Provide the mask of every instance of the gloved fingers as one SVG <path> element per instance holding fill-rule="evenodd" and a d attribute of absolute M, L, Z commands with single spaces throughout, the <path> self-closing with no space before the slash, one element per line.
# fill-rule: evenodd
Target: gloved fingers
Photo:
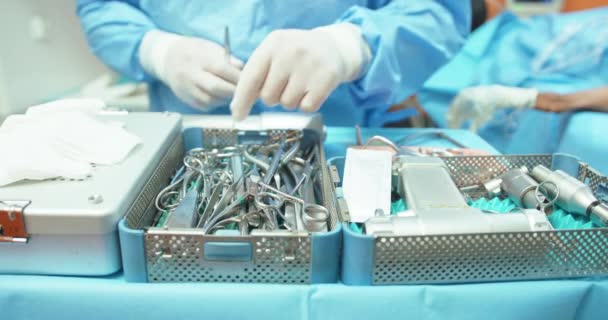
<path fill-rule="evenodd" d="M 214 96 L 219 98 L 226 97 L 230 97 L 233 95 L 236 88 L 236 85 L 221 78 L 213 74 L 206 72 L 199 72 L 194 74 L 193 73 L 193 78 L 194 86 L 198 89 L 207 92 L 210 96 Z"/>
<path fill-rule="evenodd" d="M 195 108 L 205 112 L 211 110 L 211 109 L 220 105 L 221 100 L 211 95 L 207 92 L 200 89 L 193 84 L 186 90 L 174 91 L 177 97 L 185 103 Z"/>
<path fill-rule="evenodd" d="M 448 128 L 457 129 L 461 128 L 463 121 L 464 123 L 464 119 L 463 117 L 458 115 L 458 114 L 448 112 L 446 115 L 446 120 Z"/>
<path fill-rule="evenodd" d="M 260 91 L 263 86 L 271 64 L 271 50 L 262 44 L 253 53 L 244 68 L 242 72 L 234 94 L 234 98 L 229 106 L 234 119 L 240 121 L 245 119 L 259 96 Z"/>
<path fill-rule="evenodd" d="M 320 91 L 314 92 L 309 90 L 305 95 L 301 103 L 300 109 L 305 112 L 314 112 L 320 109 L 321 105 L 327 100 L 330 92 L 328 91 L 324 93 Z"/>
<path fill-rule="evenodd" d="M 446 118 L 447 126 L 450 128 L 456 129 L 461 128 L 463 122 L 466 116 L 466 112 L 463 111 L 460 103 L 457 102 L 458 98 L 454 99 L 448 110 L 446 114 Z"/>
<path fill-rule="evenodd" d="M 244 62 L 238 58 L 234 56 L 231 55 L 230 58 L 230 64 L 235 67 L 239 69 L 241 71 L 244 66 Z"/>
<path fill-rule="evenodd" d="M 471 119 L 471 124 L 469 128 L 470 131 L 475 133 L 481 128 L 489 122 L 493 116 L 493 113 L 486 113 L 482 114 L 477 117 Z"/>
<path fill-rule="evenodd" d="M 302 72 L 296 72 L 292 73 L 285 88 L 281 94 L 280 102 L 283 107 L 288 110 L 292 110 L 297 108 L 304 96 L 307 92 L 308 76 Z"/>
<path fill-rule="evenodd" d="M 479 119 L 474 119 L 476 120 L 472 120 L 470 125 L 468 129 L 471 132 L 476 133 L 483 124 Z"/>
<path fill-rule="evenodd" d="M 268 74 L 265 79 L 264 84 L 260 92 L 260 97 L 265 104 L 269 106 L 275 106 L 279 104 L 282 93 L 286 87 L 288 83 L 289 78 L 289 74 L 288 65 L 281 63 L 277 61 L 273 61 L 270 66 Z"/>
<path fill-rule="evenodd" d="M 470 113 L 472 104 L 470 99 L 465 95 L 461 94 L 460 94 L 454 98 L 451 103 L 449 108 L 449 112 L 456 113 Z"/>
<path fill-rule="evenodd" d="M 217 76 L 231 83 L 236 85 L 238 83 L 242 70 L 243 62 L 237 58 L 231 55 L 229 62 L 224 59 L 221 61 L 210 61 L 202 68 L 205 70 L 212 73 Z"/>
<path fill-rule="evenodd" d="M 204 111 L 208 111 L 217 107 L 221 106 L 223 102 L 227 102 L 228 98 L 224 97 L 218 97 L 210 93 L 201 90 L 197 90 L 194 94 L 194 106 L 195 106 Z"/>
<path fill-rule="evenodd" d="M 331 92 L 337 87 L 338 83 L 338 79 L 331 74 L 323 74 L 312 82 L 310 88 L 302 100 L 300 106 L 301 110 L 305 112 L 313 112 L 318 110 L 328 97 Z"/>

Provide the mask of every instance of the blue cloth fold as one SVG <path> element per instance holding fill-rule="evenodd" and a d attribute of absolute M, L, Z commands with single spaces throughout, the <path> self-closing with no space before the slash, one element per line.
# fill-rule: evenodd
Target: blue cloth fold
<path fill-rule="evenodd" d="M 316 285 L 311 286 L 301 285 L 225 284 L 125 284 L 120 274 L 104 278 L 84 278 L 0 275 L 0 307 L 3 319 L 63 319 L 105 320 L 110 319 L 266 319 L 395 319 L 407 317 L 413 319 L 500 319 L 605 320 L 605 302 L 608 298 L 608 280 L 593 279 L 474 284 L 458 285 L 359 287 L 350 287 L 340 284 Z"/>

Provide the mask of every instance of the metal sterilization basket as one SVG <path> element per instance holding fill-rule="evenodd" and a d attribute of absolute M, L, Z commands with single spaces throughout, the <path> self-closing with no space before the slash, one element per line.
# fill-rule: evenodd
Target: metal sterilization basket
<path fill-rule="evenodd" d="M 325 165 L 319 172 L 323 193 L 322 203 L 328 208 L 330 214 L 329 231 L 324 233 L 232 236 L 204 235 L 200 229 L 159 228 L 151 226 L 155 211 L 150 198 L 146 201 L 147 209 L 129 214 L 120 226 L 126 281 L 143 282 L 237 282 L 292 283 L 302 284 L 309 283 L 336 282 L 339 272 L 341 229 L 335 205 L 334 186 L 329 170 Z M 286 130 L 251 131 L 243 131 L 224 129 L 212 129 L 188 128 L 183 135 L 187 146 L 222 148 L 253 139 L 275 139 L 279 136 L 286 134 Z M 179 167 L 184 152 L 181 142 L 176 142 L 175 147 L 168 151 L 158 177 L 152 177 L 153 184 L 150 188 L 155 195 L 169 180 L 171 174 Z M 306 128 L 303 132 L 304 139 L 314 139 L 316 144 L 321 145 L 321 135 Z M 227 254 L 221 258 L 209 257 L 207 252 L 217 251 L 236 252 L 234 256 Z M 323 164 L 326 158 L 321 146 L 320 155 Z"/>
<path fill-rule="evenodd" d="M 348 284 L 367 285 L 451 283 L 543 279 L 608 275 L 608 228 L 576 230 L 558 230 L 542 232 L 526 232 L 504 233 L 415 236 L 372 236 L 356 234 L 345 226 L 344 245 L 344 257 L 342 273 L 343 281 Z M 473 156 L 447 157 L 442 158 L 449 168 L 453 179 L 458 187 L 473 187 L 498 176 L 510 169 L 526 166 L 530 169 L 537 165 L 563 170 L 587 183 L 600 199 L 608 181 L 606 177 L 574 157 L 562 154 L 548 155 Z M 480 197 L 484 192 L 471 192 L 473 197 Z"/>

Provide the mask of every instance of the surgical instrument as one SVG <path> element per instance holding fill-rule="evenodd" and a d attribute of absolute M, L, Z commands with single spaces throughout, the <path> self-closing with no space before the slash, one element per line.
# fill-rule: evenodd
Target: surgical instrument
<path fill-rule="evenodd" d="M 281 158 L 283 154 L 285 144 L 282 140 L 278 148 L 272 157 L 271 163 L 267 171 L 266 172 L 263 180 L 265 184 L 269 184 L 274 177 L 277 181 L 277 179 L 275 175 L 279 169 L 279 167 L 281 163 Z"/>
<path fill-rule="evenodd" d="M 244 222 L 243 225 L 255 227 L 259 227 L 262 223 L 261 222 L 262 219 L 258 211 L 254 211 L 241 216 L 241 215 L 233 217 L 227 218 L 218 222 L 210 229 L 208 233 L 213 233 L 214 230 L 220 229 L 231 223 L 235 223 L 239 224 L 239 228 L 241 227 L 241 223 Z M 245 234 L 239 230 L 239 235 L 245 235 L 249 233 L 249 231 Z"/>
<path fill-rule="evenodd" d="M 201 179 L 202 178 L 198 177 L 193 186 L 188 190 L 183 198 L 179 204 L 172 212 L 167 219 L 166 225 L 170 227 L 189 228 L 195 225 L 198 219 L 198 215 L 196 212 L 198 200 L 199 192 L 198 187 L 199 189 Z"/>
<path fill-rule="evenodd" d="M 517 206 L 528 209 L 540 209 L 543 204 L 547 202 L 546 197 L 541 194 L 537 201 L 537 193 L 539 185 L 533 178 L 528 175 L 528 170 L 525 166 L 521 168 L 512 169 L 501 175 L 500 180 L 501 180 L 500 187 Z"/>
<path fill-rule="evenodd" d="M 402 152 L 400 147 L 406 145 L 412 141 L 420 138 L 426 136 L 436 137 L 447 141 L 459 148 L 467 149 L 468 147 L 462 143 L 453 138 L 441 130 L 426 130 L 420 132 L 408 135 L 394 142 L 385 137 L 376 135 L 367 140 L 366 144 L 364 145 L 368 145 L 373 142 L 377 141 L 390 147 L 398 153 Z M 363 140 L 361 130 L 357 124 L 355 127 L 357 145 L 363 145 Z"/>
<path fill-rule="evenodd" d="M 583 216 L 588 216 L 595 225 L 603 227 L 608 224 L 608 206 L 595 197 L 590 187 L 575 178 L 560 170 L 553 171 L 541 165 L 539 165 L 532 169 L 531 175 L 539 182 L 552 182 L 557 188 L 547 188 L 548 194 L 557 198 L 557 205 L 570 213 Z"/>
<path fill-rule="evenodd" d="M 224 181 L 223 180 L 217 183 L 210 197 L 207 202 L 204 210 L 202 214 L 199 219 L 197 226 L 199 228 L 203 227 L 203 225 L 211 216 L 217 202 L 220 198 L 222 192 L 225 187 Z"/>
<path fill-rule="evenodd" d="M 238 208 L 247 198 L 244 193 L 244 190 L 241 194 L 237 194 L 238 185 L 239 185 L 244 177 L 245 176 L 241 176 L 240 179 L 231 184 L 228 188 L 225 188 L 224 192 L 221 197 L 217 204 L 211 213 L 207 218 L 203 226 L 203 232 L 208 231 L 216 222 L 225 217 L 226 214 L 231 213 L 231 211 Z M 236 198 L 234 201 L 230 202 L 235 196 L 236 194 Z"/>
<path fill-rule="evenodd" d="M 278 195 L 273 193 L 267 192 L 259 192 L 255 197 L 255 203 L 257 207 L 263 211 L 266 215 L 270 217 L 271 229 L 278 229 L 278 221 L 276 218 L 277 215 L 283 219 L 283 224 L 287 230 L 295 230 L 295 226 L 289 222 L 287 218 L 281 212 L 281 208 L 284 204 L 284 199 Z"/>
<path fill-rule="evenodd" d="M 223 46 L 225 51 L 226 61 L 228 63 L 230 63 L 231 57 L 231 51 L 230 36 L 229 27 L 227 26 L 225 26 L 224 31 L 224 41 Z"/>
<path fill-rule="evenodd" d="M 305 228 L 311 232 L 327 232 L 327 223 L 329 216 L 328 209 L 320 205 L 306 203 L 302 210 L 302 216 Z"/>
<path fill-rule="evenodd" d="M 300 140 L 303 136 L 301 132 L 289 131 L 284 134 L 248 142 L 240 143 L 227 147 L 196 148 L 187 152 L 183 162 L 184 164 L 173 177 L 169 186 L 162 190 L 157 197 L 157 205 L 159 212 L 156 227 L 193 227 L 200 228 L 203 234 L 210 234 L 220 230 L 230 230 L 244 236 L 257 229 L 318 232 L 327 230 L 329 213 L 326 208 L 316 203 L 317 198 L 322 198 L 320 191 L 321 184 L 313 179 L 320 160 L 319 149 Z M 301 199 L 306 193 L 307 201 Z"/>
<path fill-rule="evenodd" d="M 263 189 L 267 189 L 288 200 L 302 204 L 306 204 L 304 200 L 291 195 L 283 192 L 263 182 L 258 182 L 258 186 L 259 184 Z"/>
<path fill-rule="evenodd" d="M 468 147 L 462 143 L 453 138 L 441 130 L 425 130 L 420 132 L 408 135 L 402 138 L 395 143 L 398 145 L 405 145 L 415 140 L 425 136 L 437 137 L 445 140 L 460 148 L 467 149 Z"/>
<path fill-rule="evenodd" d="M 306 168 L 305 178 L 303 194 L 305 203 L 301 209 L 301 217 L 306 230 L 313 232 L 323 232 L 327 231 L 327 223 L 329 216 L 328 209 L 320 205 L 315 204 L 314 177 L 312 173 L 313 168 L 311 166 Z M 314 157 L 319 157 L 316 153 Z"/>
<path fill-rule="evenodd" d="M 513 232 L 551 230 L 552 228 L 545 214 L 537 210 L 525 209 L 519 212 L 500 214 L 490 214 L 469 206 L 452 179 L 447 165 L 440 158 L 402 156 L 396 164 L 399 184 L 398 189 L 412 214 L 402 215 L 379 216 L 370 218 L 365 222 L 365 229 L 367 234 L 378 235 L 415 235 Z"/>
<path fill-rule="evenodd" d="M 247 198 L 242 195 L 236 197 L 238 198 L 224 208 L 218 213 L 212 216 L 208 222 L 204 225 L 202 229 L 203 233 L 207 233 L 208 232 L 215 227 L 216 224 L 234 211 L 237 211 L 241 205 L 245 202 Z"/>
<path fill-rule="evenodd" d="M 296 220 L 299 214 L 302 218 L 305 229 L 311 232 L 320 232 L 327 231 L 327 221 L 329 217 L 329 211 L 323 206 L 313 203 L 311 199 L 302 199 L 283 192 L 261 182 L 259 184 L 263 187 L 276 193 L 276 197 L 281 203 L 286 199 L 303 207 L 300 208 L 296 207 Z M 279 197 L 285 198 L 283 200 Z"/>

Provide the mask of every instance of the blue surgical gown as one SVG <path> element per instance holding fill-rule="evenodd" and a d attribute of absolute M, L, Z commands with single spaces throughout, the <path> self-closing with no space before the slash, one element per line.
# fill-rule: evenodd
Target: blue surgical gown
<path fill-rule="evenodd" d="M 371 49 L 373 57 L 364 76 L 356 82 L 340 85 L 320 109 L 327 125 L 354 125 L 377 126 L 403 117 L 404 113 L 387 113 L 390 105 L 399 102 L 417 91 L 431 74 L 450 59 L 462 45 L 469 31 L 470 19 L 470 2 L 461 0 L 437 0 L 433 1 L 405 0 L 251 0 L 190 1 L 182 0 L 125 0 L 121 1 L 79 0 L 77 10 L 81 23 L 93 52 L 110 67 L 134 80 L 150 82 L 151 111 L 167 110 L 190 114 L 199 112 L 180 101 L 165 84 L 153 78 L 143 70 L 138 58 L 139 45 L 146 31 L 157 29 L 193 37 L 200 37 L 222 44 L 224 25 L 230 28 L 232 54 L 245 61 L 266 36 L 274 30 L 288 28 L 308 29 L 338 22 L 347 22 L 359 26 Z M 268 108 L 258 101 L 252 112 L 258 113 Z M 221 107 L 211 113 L 228 113 L 228 107 Z"/>

